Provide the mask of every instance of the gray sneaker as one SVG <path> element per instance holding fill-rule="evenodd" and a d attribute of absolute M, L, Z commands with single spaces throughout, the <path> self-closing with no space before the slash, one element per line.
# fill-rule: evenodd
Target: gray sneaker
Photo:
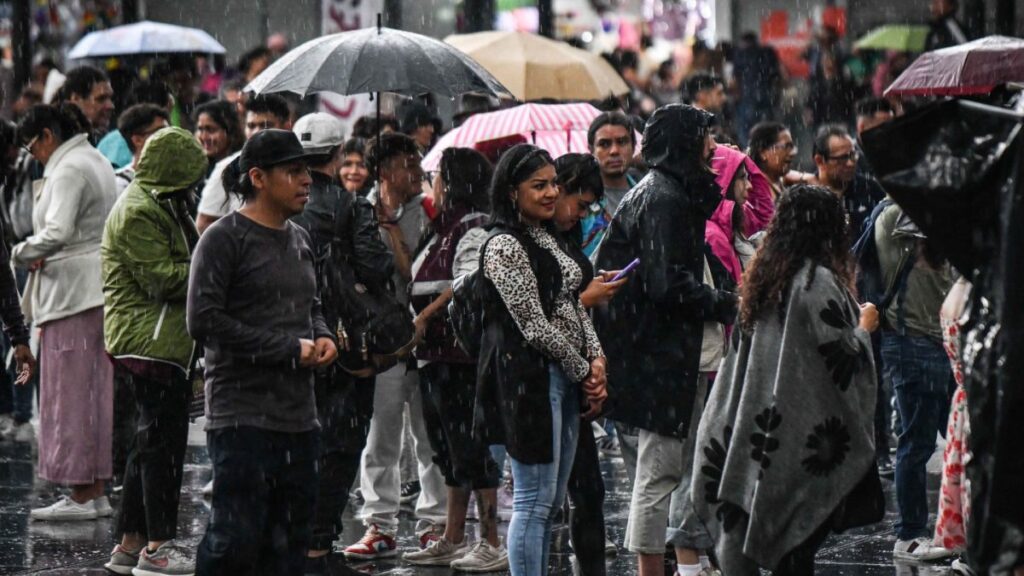
<path fill-rule="evenodd" d="M 132 576 L 192 576 L 194 572 L 194 561 L 188 556 L 183 548 L 178 546 L 172 540 L 162 544 L 153 554 L 144 548 L 140 554 L 138 564 L 132 571 Z"/>
<path fill-rule="evenodd" d="M 110 561 L 104 565 L 107 570 L 115 574 L 123 575 L 127 576 L 132 574 L 132 569 L 137 566 L 139 558 L 139 550 L 133 553 L 125 549 L 120 545 L 116 545 L 111 554 Z"/>
<path fill-rule="evenodd" d="M 463 558 L 453 561 L 450 566 L 453 570 L 472 573 L 482 573 L 508 570 L 509 565 L 507 549 L 499 543 L 498 547 L 491 546 L 486 540 L 479 540 Z"/>
<path fill-rule="evenodd" d="M 443 537 L 442 537 L 433 541 L 424 549 L 403 554 L 403 558 L 407 563 L 418 566 L 450 566 L 453 561 L 463 558 L 469 550 L 468 538 L 464 538 L 461 543 L 455 544 Z"/>

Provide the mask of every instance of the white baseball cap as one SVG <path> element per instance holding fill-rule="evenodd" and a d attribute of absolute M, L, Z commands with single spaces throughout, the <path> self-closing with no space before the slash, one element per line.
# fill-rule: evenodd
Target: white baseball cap
<path fill-rule="evenodd" d="M 342 145 L 345 140 L 345 127 L 341 120 L 327 113 L 318 112 L 305 115 L 296 121 L 293 128 L 294 133 L 298 138 L 304 150 L 313 154 L 327 154 L 335 147 Z"/>

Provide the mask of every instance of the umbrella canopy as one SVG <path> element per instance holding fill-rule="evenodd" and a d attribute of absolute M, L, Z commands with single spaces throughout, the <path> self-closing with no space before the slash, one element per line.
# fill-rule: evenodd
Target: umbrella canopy
<path fill-rule="evenodd" d="M 244 90 L 258 93 L 291 92 L 304 96 L 312 93 L 329 92 L 346 95 L 379 92 L 410 94 L 434 93 L 450 96 L 472 92 L 490 94 L 500 97 L 512 97 L 509 91 L 485 69 L 471 58 L 443 42 L 418 34 L 382 27 L 343 32 L 310 40 L 285 54 L 252 81 Z"/>
<path fill-rule="evenodd" d="M 148 54 L 191 53 L 224 54 L 227 50 L 204 30 L 151 21 L 143 21 L 137 23 L 120 26 L 87 34 L 72 48 L 67 57 L 71 59 L 94 58 Z"/>
<path fill-rule="evenodd" d="M 544 99 L 567 100 L 596 100 L 629 92 L 629 88 L 612 66 L 600 56 L 534 34 L 507 32 L 482 32 L 472 34 L 448 36 L 445 41 L 474 58 L 510 89 L 517 99 L 525 101 Z"/>
<path fill-rule="evenodd" d="M 471 116 L 462 126 L 451 131 L 441 138 L 424 158 L 422 165 L 426 171 L 437 170 L 443 150 L 452 147 L 473 147 L 477 144 L 521 135 L 526 141 L 547 150 L 555 158 L 570 152 L 588 152 L 587 132 L 591 123 L 601 112 L 589 104 L 583 103 L 546 105 L 529 103 L 503 110 Z"/>
<path fill-rule="evenodd" d="M 894 50 L 904 52 L 913 52 L 918 53 L 924 51 L 929 28 L 923 25 L 885 25 L 871 31 L 855 43 L 854 47 L 860 49 L 885 50 Z"/>
<path fill-rule="evenodd" d="M 984 94 L 992 91 L 997 86 L 1011 82 L 1024 82 L 1024 39 L 999 36 L 989 36 L 969 43 L 925 53 L 916 59 L 885 91 L 885 95 L 916 96 L 950 96 Z"/>

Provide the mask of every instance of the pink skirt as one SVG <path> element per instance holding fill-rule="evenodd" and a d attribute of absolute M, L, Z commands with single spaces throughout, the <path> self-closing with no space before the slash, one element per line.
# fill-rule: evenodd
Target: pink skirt
<path fill-rule="evenodd" d="M 40 398 L 38 442 L 39 456 L 38 476 L 48 481 L 66 485 L 84 485 L 112 478 L 113 367 L 105 352 L 103 333 L 103 308 L 96 307 L 77 314 L 41 325 L 40 356 Z"/>

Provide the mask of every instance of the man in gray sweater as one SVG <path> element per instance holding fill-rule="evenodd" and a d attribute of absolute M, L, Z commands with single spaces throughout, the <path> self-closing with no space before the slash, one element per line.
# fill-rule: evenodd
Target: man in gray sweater
<path fill-rule="evenodd" d="M 207 440 L 215 478 L 210 522 L 198 553 L 196 574 L 302 574 L 310 534 L 318 476 L 319 429 L 314 398 L 314 369 L 332 364 L 338 353 L 321 314 L 316 289 L 313 246 L 307 233 L 288 219 L 302 212 L 309 197 L 310 178 L 305 153 L 293 132 L 267 129 L 246 142 L 239 161 L 243 175 L 237 189 L 244 200 L 243 208 L 218 221 L 205 232 L 195 251 L 189 285 L 187 315 L 189 333 L 205 347 Z"/>

